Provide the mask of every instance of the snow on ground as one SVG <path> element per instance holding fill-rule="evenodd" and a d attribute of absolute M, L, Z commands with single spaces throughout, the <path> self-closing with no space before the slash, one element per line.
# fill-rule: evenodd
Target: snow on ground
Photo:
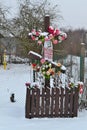
<path fill-rule="evenodd" d="M 26 82 L 30 82 L 32 74 L 31 73 L 31 67 L 27 64 L 9 64 L 11 65 L 7 65 L 7 69 L 5 70 L 4 71 L 3 66 L 0 66 L 0 130 L 20 130 L 18 129 L 25 130 L 62 130 L 82 130 L 86 130 L 87 128 L 87 111 L 85 110 L 81 111 L 83 112 L 78 112 L 78 117 L 72 118 L 43 118 L 37 119 L 39 118 L 27 119 L 25 117 L 25 104 L 26 92 L 26 88 L 25 84 Z M 15 103 L 11 103 L 10 101 L 10 97 L 11 93 L 15 93 L 15 98 L 16 102 Z"/>

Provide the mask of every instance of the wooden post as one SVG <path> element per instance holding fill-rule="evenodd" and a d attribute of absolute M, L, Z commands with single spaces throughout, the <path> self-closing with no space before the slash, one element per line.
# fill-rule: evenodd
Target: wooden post
<path fill-rule="evenodd" d="M 46 15 L 44 19 L 44 26 L 45 32 L 48 32 L 48 28 L 50 25 L 50 19 L 49 15 Z"/>
<path fill-rule="evenodd" d="M 73 111 L 74 115 L 72 116 L 77 117 L 78 113 L 78 102 L 79 94 L 78 89 L 79 88 L 75 87 L 74 99 L 72 100 L 74 100 L 73 107 Z"/>
<path fill-rule="evenodd" d="M 50 87 L 50 78 L 45 78 L 45 88 Z"/>
<path fill-rule="evenodd" d="M 27 88 L 26 93 L 26 97 L 25 110 L 25 117 L 27 118 L 31 118 L 31 114 L 30 116 L 31 110 L 31 101 L 30 94 L 30 90 L 31 89 Z"/>
<path fill-rule="evenodd" d="M 35 70 L 33 68 L 33 82 L 35 82 Z"/>
<path fill-rule="evenodd" d="M 50 19 L 49 15 L 46 15 L 44 19 L 44 26 L 45 32 L 48 32 L 48 29 L 50 25 Z M 49 79 L 45 78 L 45 88 L 50 87 L 50 77 Z M 45 50 L 45 44 L 43 49 Z M 44 58 L 45 58 L 45 57 L 44 56 Z"/>

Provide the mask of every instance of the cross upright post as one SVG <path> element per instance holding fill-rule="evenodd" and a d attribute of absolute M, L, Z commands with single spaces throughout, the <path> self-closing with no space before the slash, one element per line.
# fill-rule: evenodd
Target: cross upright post
<path fill-rule="evenodd" d="M 50 25 L 50 19 L 49 15 L 46 15 L 44 19 L 44 31 L 47 32 L 48 32 L 48 29 Z M 47 48 L 45 48 L 45 44 L 47 44 L 48 43 L 44 43 L 43 52 L 43 57 L 46 58 L 45 56 L 50 55 L 48 51 L 49 51 L 49 50 L 48 46 Z M 45 76 L 45 88 L 50 87 L 50 78 L 46 78 Z M 49 42 L 48 40 L 47 42 Z M 46 46 L 47 46 L 48 45 L 46 45 Z"/>
<path fill-rule="evenodd" d="M 48 29 L 50 25 L 50 19 L 49 15 L 46 15 L 44 19 L 44 28 L 45 30 L 43 31 L 48 32 Z"/>

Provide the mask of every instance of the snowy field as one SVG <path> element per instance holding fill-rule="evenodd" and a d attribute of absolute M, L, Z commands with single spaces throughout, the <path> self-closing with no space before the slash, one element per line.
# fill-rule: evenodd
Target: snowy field
<path fill-rule="evenodd" d="M 31 67 L 26 64 L 24 65 L 25 64 L 15 65 L 11 64 L 9 65 L 8 65 L 6 70 L 3 69 L 3 66 L 0 66 L 0 130 L 87 130 L 87 112 L 86 110 L 82 110 L 82 112 L 78 112 L 78 117 L 72 118 L 43 118 L 37 119 L 39 118 L 27 119 L 25 117 L 25 106 L 26 88 L 25 83 L 28 82 L 30 82 L 31 78 Z M 16 102 L 15 103 L 11 103 L 10 101 L 10 97 L 11 93 L 15 93 L 15 98 Z"/>

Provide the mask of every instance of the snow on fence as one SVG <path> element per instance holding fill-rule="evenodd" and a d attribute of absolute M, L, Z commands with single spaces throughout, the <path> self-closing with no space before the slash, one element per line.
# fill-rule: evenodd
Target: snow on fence
<path fill-rule="evenodd" d="M 78 87 L 73 88 L 75 89 L 71 89 L 65 88 L 65 89 L 61 87 L 61 88 L 56 87 L 52 88 L 32 88 L 32 89 L 28 87 L 27 86 L 26 95 L 26 99 L 25 112 L 25 116 L 26 118 L 30 118 L 39 117 L 37 118 L 44 117 L 77 117 L 78 113 L 78 95 L 79 97 Z"/>

